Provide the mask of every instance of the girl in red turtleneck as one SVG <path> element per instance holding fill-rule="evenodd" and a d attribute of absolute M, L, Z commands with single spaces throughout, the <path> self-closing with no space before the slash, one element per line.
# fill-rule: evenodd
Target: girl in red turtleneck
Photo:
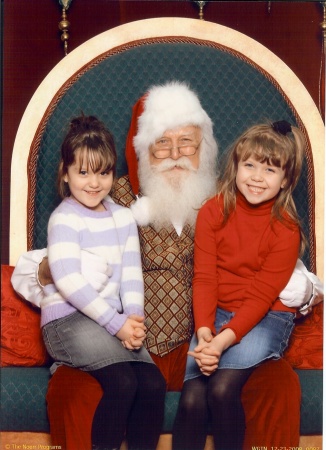
<path fill-rule="evenodd" d="M 207 424 L 210 420 L 216 450 L 241 450 L 245 432 L 245 419 L 241 401 L 241 390 L 254 368 L 269 358 L 280 359 L 287 344 L 294 325 L 295 309 L 287 307 L 277 297 L 287 283 L 294 269 L 299 253 L 303 248 L 304 239 L 292 195 L 300 175 L 304 153 L 305 141 L 301 131 L 284 120 L 272 123 L 253 126 L 238 139 L 230 150 L 223 175 L 220 182 L 218 195 L 207 202 L 199 212 L 196 225 L 193 290 L 193 303 L 195 326 L 195 334 L 191 343 L 184 385 L 177 415 L 173 439 L 173 449 L 202 450 L 206 444 Z"/>

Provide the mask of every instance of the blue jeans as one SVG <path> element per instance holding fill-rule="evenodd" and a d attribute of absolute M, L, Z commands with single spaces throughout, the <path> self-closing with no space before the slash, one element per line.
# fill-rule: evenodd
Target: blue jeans
<path fill-rule="evenodd" d="M 252 329 L 245 335 L 239 343 L 228 348 L 222 355 L 218 364 L 219 369 L 227 368 L 234 369 L 243 369 L 257 366 L 267 359 L 279 359 L 282 355 L 288 344 L 288 342 L 294 326 L 294 314 L 289 312 L 273 311 L 269 311 L 265 317 Z M 216 313 L 215 326 L 217 331 L 231 320 L 235 313 L 229 312 L 222 309 L 218 308 Z M 193 357 L 188 356 L 186 369 L 185 380 L 191 379 L 201 375 L 199 368 Z M 190 350 L 194 349 L 198 343 L 196 335 L 193 335 L 190 345 Z"/>
<path fill-rule="evenodd" d="M 111 364 L 122 362 L 130 362 L 137 361 L 153 363 L 152 359 L 146 349 L 143 347 L 139 350 L 130 351 L 123 347 L 121 341 L 116 337 L 112 335 L 104 328 L 94 321 L 80 312 L 76 311 L 68 316 L 55 320 L 42 327 L 43 338 L 48 352 L 55 362 L 56 362 L 51 369 L 52 374 L 58 365 L 63 364 L 86 371 L 96 370 Z"/>

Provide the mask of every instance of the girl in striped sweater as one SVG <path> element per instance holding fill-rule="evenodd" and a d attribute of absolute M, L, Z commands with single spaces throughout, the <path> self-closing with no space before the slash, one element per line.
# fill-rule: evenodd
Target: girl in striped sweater
<path fill-rule="evenodd" d="M 63 200 L 50 217 L 48 228 L 48 252 L 49 264 L 54 284 L 45 286 L 46 297 L 41 305 L 41 323 L 44 341 L 50 355 L 55 361 L 51 369 L 52 374 L 58 365 L 63 364 L 86 371 L 100 382 L 104 393 L 95 413 L 92 430 L 93 449 L 108 449 L 119 448 L 125 436 L 130 449 L 155 449 L 162 426 L 165 389 L 163 378 L 143 345 L 145 336 L 143 279 L 137 226 L 129 209 L 116 205 L 108 196 L 114 181 L 117 156 L 112 135 L 97 118 L 82 116 L 71 120 L 70 128 L 62 145 L 58 177 L 58 189 Z M 108 268 L 108 282 L 101 287 L 94 281 L 89 282 L 81 273 L 81 249 L 101 257 Z"/>

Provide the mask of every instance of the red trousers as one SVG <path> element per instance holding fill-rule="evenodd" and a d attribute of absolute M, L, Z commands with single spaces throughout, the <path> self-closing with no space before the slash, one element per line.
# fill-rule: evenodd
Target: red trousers
<path fill-rule="evenodd" d="M 269 450 L 273 447 L 295 447 L 299 445 L 300 411 L 301 390 L 297 375 L 286 361 L 282 359 L 277 361 L 269 361 L 257 368 L 251 376 L 243 389 L 242 398 L 246 416 L 246 432 L 244 450 L 250 450 L 254 447 L 265 447 Z M 97 381 L 87 373 L 79 370 L 61 366 L 50 380 L 47 396 L 49 421 L 51 429 L 52 445 L 61 446 L 61 450 L 91 450 L 91 430 L 93 415 L 102 394 L 101 388 Z M 173 368 L 175 361 L 175 355 L 174 362 L 168 361 L 167 366 Z"/>

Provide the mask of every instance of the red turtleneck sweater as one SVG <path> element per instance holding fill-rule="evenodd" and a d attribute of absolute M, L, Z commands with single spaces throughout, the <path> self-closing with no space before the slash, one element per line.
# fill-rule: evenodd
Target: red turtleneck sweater
<path fill-rule="evenodd" d="M 295 312 L 295 309 L 284 306 L 280 301 L 278 296 L 290 279 L 297 260 L 300 242 L 300 233 L 298 227 L 294 225 L 291 229 L 275 219 L 271 224 L 271 210 L 275 199 L 256 206 L 250 205 L 242 195 L 238 194 L 235 210 L 224 227 L 218 227 L 222 220 L 223 197 L 214 197 L 205 204 L 199 212 L 196 225 L 193 290 L 193 302 L 195 325 L 195 330 L 203 326 L 208 327 L 216 334 L 214 323 L 217 307 L 233 312 L 236 314 L 224 328 L 230 328 L 236 333 L 236 342 L 240 341 L 266 314 L 270 310 Z"/>

